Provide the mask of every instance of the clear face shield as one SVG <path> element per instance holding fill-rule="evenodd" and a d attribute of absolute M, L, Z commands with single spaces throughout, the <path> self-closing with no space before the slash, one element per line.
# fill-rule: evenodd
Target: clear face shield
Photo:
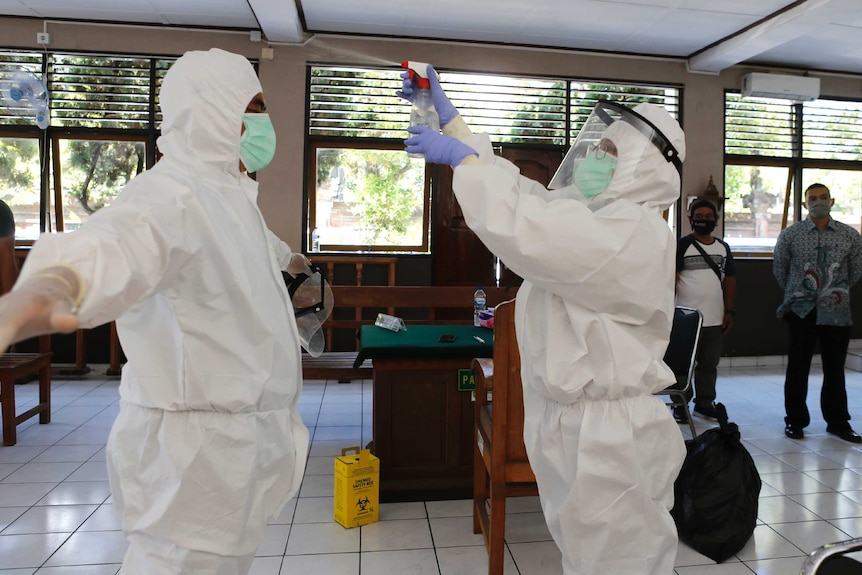
<path fill-rule="evenodd" d="M 599 101 L 584 123 L 577 137 L 548 186 L 552 191 L 575 185 L 585 198 L 590 199 L 600 194 L 610 186 L 620 161 L 637 164 L 644 155 L 652 151 L 653 146 L 659 150 L 667 162 L 672 163 L 680 173 L 682 164 L 677 150 L 655 125 L 644 117 L 618 102 Z"/>
<path fill-rule="evenodd" d="M 334 304 L 333 295 L 329 285 L 323 277 L 319 267 L 311 264 L 312 275 L 299 274 L 288 284 L 288 291 L 292 302 L 301 344 L 311 356 L 318 357 L 325 350 L 325 339 L 322 326 L 331 313 Z"/>

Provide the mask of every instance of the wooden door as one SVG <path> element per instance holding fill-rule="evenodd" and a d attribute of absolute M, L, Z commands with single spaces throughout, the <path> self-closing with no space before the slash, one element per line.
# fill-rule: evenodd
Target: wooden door
<path fill-rule="evenodd" d="M 447 166 L 437 166 L 436 206 L 433 227 L 435 285 L 460 285 L 495 286 L 495 257 L 468 227 L 452 190 L 453 170 Z M 547 185 L 563 158 L 561 150 L 541 150 L 522 148 L 503 148 L 500 155 L 517 165 L 524 176 Z M 505 286 L 520 283 L 519 277 L 502 265 L 500 285 Z"/>

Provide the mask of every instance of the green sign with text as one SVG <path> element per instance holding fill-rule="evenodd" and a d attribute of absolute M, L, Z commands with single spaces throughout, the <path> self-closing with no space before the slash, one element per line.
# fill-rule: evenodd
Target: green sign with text
<path fill-rule="evenodd" d="M 458 369 L 458 391 L 475 391 L 476 386 L 475 383 L 475 376 L 472 369 Z"/>

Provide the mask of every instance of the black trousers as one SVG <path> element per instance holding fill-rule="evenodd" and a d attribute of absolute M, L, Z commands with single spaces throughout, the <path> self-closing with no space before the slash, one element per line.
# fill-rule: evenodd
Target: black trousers
<path fill-rule="evenodd" d="M 825 326 L 816 324 L 816 309 L 802 319 L 791 312 L 784 317 L 789 329 L 790 345 L 784 391 L 785 395 L 786 423 L 802 428 L 810 424 L 810 416 L 806 402 L 808 387 L 808 379 L 815 345 L 819 340 L 823 372 L 823 381 L 820 400 L 821 411 L 824 419 L 830 428 L 839 430 L 848 427 L 850 418 L 847 403 L 844 366 L 848 348 L 851 328 L 847 326 Z"/>

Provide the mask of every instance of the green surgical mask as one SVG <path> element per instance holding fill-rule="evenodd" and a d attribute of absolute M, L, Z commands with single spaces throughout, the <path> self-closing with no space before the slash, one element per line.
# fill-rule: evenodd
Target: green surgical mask
<path fill-rule="evenodd" d="M 606 190 L 609 186 L 611 182 L 613 172 L 617 165 L 617 159 L 609 154 L 605 154 L 603 158 L 597 158 L 594 150 L 578 165 L 574 175 L 574 182 L 586 199 L 591 199 Z"/>
<path fill-rule="evenodd" d="M 240 159 L 249 172 L 255 172 L 267 166 L 273 159 L 276 147 L 276 137 L 274 128 L 268 114 L 264 113 L 247 113 L 243 115 L 242 120 L 245 130 L 240 143 Z"/>

